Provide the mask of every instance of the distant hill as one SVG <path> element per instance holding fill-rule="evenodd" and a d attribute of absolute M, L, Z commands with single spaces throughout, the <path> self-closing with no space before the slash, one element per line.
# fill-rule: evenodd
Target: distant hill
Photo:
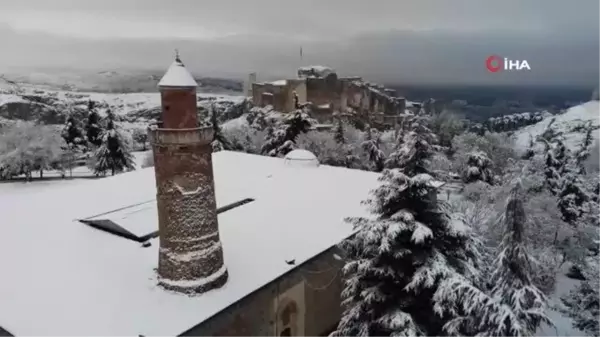
<path fill-rule="evenodd" d="M 4 74 L 5 78 L 20 84 L 28 85 L 32 85 L 51 90 L 62 90 L 91 92 L 118 93 L 157 92 L 157 85 L 164 71 L 109 71 L 89 72 L 63 70 L 53 70 L 31 72 L 26 75 L 18 74 Z M 239 80 L 208 77 L 203 77 L 195 76 L 196 79 L 199 84 L 199 91 L 207 93 L 220 93 L 241 94 L 243 87 L 243 83 Z"/>
<path fill-rule="evenodd" d="M 554 116 L 547 116 L 539 123 L 525 127 L 515 132 L 516 145 L 520 149 L 527 149 L 531 136 L 534 139 L 542 134 L 549 126 L 564 138 L 564 142 L 567 148 L 574 151 L 581 144 L 586 132 L 584 128 L 589 125 L 597 130 L 592 134 L 595 140 L 600 138 L 600 101 L 590 101 L 588 102 L 568 109 L 565 113 Z"/>

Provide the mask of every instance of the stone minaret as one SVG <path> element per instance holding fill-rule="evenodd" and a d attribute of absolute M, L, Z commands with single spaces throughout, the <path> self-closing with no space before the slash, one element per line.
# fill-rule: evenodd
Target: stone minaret
<path fill-rule="evenodd" d="M 175 60 L 159 83 L 162 105 L 162 125 L 158 128 L 150 128 L 149 133 L 154 155 L 160 242 L 158 268 L 159 285 L 167 289 L 188 294 L 205 292 L 222 286 L 227 281 L 228 275 L 223 258 L 223 254 L 218 229 L 213 170 L 211 156 L 212 150 L 211 143 L 213 135 L 211 127 L 198 128 L 197 111 L 196 83 L 177 55 Z"/>

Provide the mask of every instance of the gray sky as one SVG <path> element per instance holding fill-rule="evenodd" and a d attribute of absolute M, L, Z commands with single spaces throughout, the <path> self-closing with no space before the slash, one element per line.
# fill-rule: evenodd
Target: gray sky
<path fill-rule="evenodd" d="M 363 75 L 378 81 L 419 82 L 479 82 L 584 83 L 598 80 L 599 28 L 599 0 L 363 0 L 107 0 L 0 0 L 0 43 L 6 48 L 0 48 L 0 69 L 30 69 L 41 67 L 59 67 L 113 70 L 166 67 L 171 61 L 174 47 L 179 47 L 188 66 L 201 75 L 238 75 L 257 70 L 260 77 L 291 75 L 295 67 L 308 63 L 329 64 L 345 74 Z M 484 71 L 483 62 L 488 54 L 497 54 L 515 59 L 528 59 L 532 72 L 491 77 Z M 300 45 L 304 51 L 304 61 L 299 59 Z"/>

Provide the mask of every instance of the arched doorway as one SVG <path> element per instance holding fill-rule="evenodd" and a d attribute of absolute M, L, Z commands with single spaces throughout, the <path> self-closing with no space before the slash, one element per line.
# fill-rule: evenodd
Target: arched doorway
<path fill-rule="evenodd" d="M 286 299 L 281 300 L 277 317 L 278 323 L 278 336 L 297 336 L 298 330 L 298 306 L 295 301 L 286 298 Z"/>

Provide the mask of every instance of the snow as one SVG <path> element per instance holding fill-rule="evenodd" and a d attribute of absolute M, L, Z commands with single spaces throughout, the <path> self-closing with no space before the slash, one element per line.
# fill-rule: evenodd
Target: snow
<path fill-rule="evenodd" d="M 563 132 L 565 139 L 565 145 L 572 150 L 576 149 L 585 135 L 585 131 L 572 132 L 572 128 L 585 123 L 591 122 L 593 126 L 600 126 L 600 101 L 591 101 L 568 109 L 564 114 L 552 116 L 548 116 L 538 123 L 526 127 L 521 129 L 515 133 L 517 149 L 522 150 L 529 148 L 530 134 L 534 140 L 545 131 L 552 119 L 555 118 L 552 128 L 559 132 Z M 594 139 L 599 139 L 599 131 L 594 131 Z"/>
<path fill-rule="evenodd" d="M 285 157 L 285 159 L 292 160 L 318 160 L 316 156 L 311 152 L 307 150 L 301 149 L 297 149 L 288 153 Z"/>
<path fill-rule="evenodd" d="M 309 151 L 302 149 L 293 150 L 286 155 L 284 159 L 286 165 L 294 167 L 318 167 L 320 163 L 315 155 Z"/>
<path fill-rule="evenodd" d="M 167 71 L 158 84 L 159 87 L 197 87 L 198 85 L 194 78 L 180 61 L 176 59 L 171 65 Z"/>
<path fill-rule="evenodd" d="M 298 75 L 301 77 L 324 77 L 330 74 L 336 72 L 331 68 L 326 66 L 316 65 L 312 65 L 314 66 L 310 66 L 300 67 L 298 70 Z"/>
<path fill-rule="evenodd" d="M 109 108 L 116 114 L 121 115 L 140 110 L 160 109 L 161 103 L 159 92 L 151 93 L 109 93 L 87 92 L 57 91 L 44 91 L 34 88 L 24 87 L 24 94 L 35 96 L 52 96 L 64 102 L 71 102 L 82 109 L 87 110 L 87 105 L 89 99 L 99 102 L 98 109 L 101 114 L 104 114 L 106 109 Z M 201 105 L 209 100 L 216 103 L 225 102 L 240 103 L 246 98 L 241 95 L 235 95 L 212 93 L 197 93 L 198 99 L 205 99 L 197 103 Z M 6 94 L 0 94 L 0 107 L 4 104 L 15 102 L 29 102 L 22 99 L 18 95 Z"/>
<path fill-rule="evenodd" d="M 219 227 L 229 279 L 221 289 L 209 291 L 199 297 L 190 297 L 166 291 L 158 287 L 154 269 L 157 265 L 158 241 L 153 239 L 149 248 L 140 247 L 138 243 L 103 232 L 80 223 L 76 220 L 153 200 L 156 193 L 153 168 L 149 168 L 96 180 L 75 180 L 51 187 L 29 183 L 27 192 L 15 193 L 0 184 L 0 211 L 3 220 L 0 229 L 0 263 L 4 277 L 0 279 L 0 326 L 17 335 L 176 335 L 203 321 L 293 268 L 283 261 L 293 257 L 299 265 L 352 234 L 352 226 L 342 220 L 348 216 L 369 216 L 360 203 L 377 184 L 377 173 L 324 166 L 316 168 L 287 168 L 282 159 L 222 151 L 213 155 L 217 205 L 222 206 L 247 198 L 254 198 L 254 201 L 219 215 Z M 119 213 L 132 221 L 126 226 L 157 226 L 155 202 L 149 202 L 146 209 L 142 206 Z"/>
<path fill-rule="evenodd" d="M 287 80 L 279 80 L 271 82 L 272 85 L 279 86 L 283 86 L 287 85 Z"/>
<path fill-rule="evenodd" d="M 22 96 L 11 94 L 0 94 L 0 107 L 7 104 L 12 103 L 23 103 L 28 102 L 22 98 L 20 97 Z"/>
<path fill-rule="evenodd" d="M 557 275 L 555 291 L 549 298 L 549 307 L 553 308 L 552 310 L 548 310 L 547 314 L 556 327 L 554 327 L 544 324 L 538 328 L 536 335 L 539 336 L 584 336 L 586 334 L 573 327 L 571 318 L 565 316 L 559 312 L 556 308 L 563 306 L 560 297 L 569 293 L 570 290 L 575 288 L 580 281 L 569 278 L 565 276 L 568 269 L 569 264 L 565 264 L 562 269 Z"/>
<path fill-rule="evenodd" d="M 189 289 L 200 287 L 208 283 L 212 282 L 216 280 L 220 277 L 227 272 L 227 268 L 224 264 L 218 271 L 212 274 L 207 277 L 194 280 L 170 280 L 161 278 L 161 283 L 169 285 L 174 287 L 183 288 L 191 288 Z"/>
<path fill-rule="evenodd" d="M 239 117 L 228 121 L 222 124 L 222 129 L 227 130 L 238 129 L 242 128 L 247 127 L 249 126 L 246 115 L 243 115 Z"/>

